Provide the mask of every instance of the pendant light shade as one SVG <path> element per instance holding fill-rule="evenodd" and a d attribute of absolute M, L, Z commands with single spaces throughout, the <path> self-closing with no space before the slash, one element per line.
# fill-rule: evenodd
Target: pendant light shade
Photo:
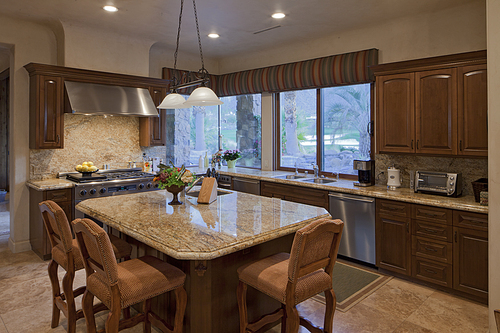
<path fill-rule="evenodd" d="M 184 105 L 187 106 L 207 106 L 222 105 L 223 103 L 212 90 L 206 87 L 198 87 L 192 92 L 190 96 L 187 100 Z"/>
<path fill-rule="evenodd" d="M 186 101 L 184 97 L 177 93 L 171 93 L 166 96 L 158 107 L 158 109 L 174 109 L 185 108 L 185 103 Z"/>

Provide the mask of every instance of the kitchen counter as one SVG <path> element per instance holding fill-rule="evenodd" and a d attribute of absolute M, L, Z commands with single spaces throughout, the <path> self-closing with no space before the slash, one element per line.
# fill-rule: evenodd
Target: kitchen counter
<path fill-rule="evenodd" d="M 365 187 L 360 187 L 354 186 L 352 180 L 341 179 L 337 182 L 326 184 L 318 184 L 294 180 L 282 179 L 273 177 L 292 174 L 291 172 L 277 171 L 262 171 L 257 169 L 239 168 L 230 169 L 223 167 L 217 170 L 220 174 L 225 175 L 248 178 L 263 181 L 273 182 L 319 189 L 371 197 L 400 201 L 412 203 L 453 209 L 488 214 L 488 206 L 483 206 L 474 201 L 474 196 L 470 195 L 457 197 L 457 198 L 426 194 L 416 193 L 408 188 L 399 188 L 395 190 L 388 190 L 386 186 L 380 185 Z M 188 168 L 196 173 L 204 173 L 207 169 L 192 168 Z"/>
<path fill-rule="evenodd" d="M 378 185 L 367 187 L 357 187 L 353 185 L 353 181 L 341 179 L 337 182 L 326 184 L 317 184 L 294 180 L 281 179 L 272 177 L 290 174 L 292 172 L 276 171 L 264 171 L 257 169 L 241 168 L 229 169 L 225 166 L 217 170 L 220 174 L 259 180 L 307 187 L 372 197 L 406 202 L 440 207 L 487 214 L 488 212 L 488 206 L 482 206 L 474 200 L 474 196 L 470 195 L 456 198 L 425 194 L 415 193 L 408 188 L 399 188 L 393 191 L 387 190 L 387 186 Z M 28 186 L 40 191 L 74 187 L 74 183 L 63 179 L 54 178 L 56 179 L 38 180 L 31 180 L 27 182 Z M 193 172 L 201 174 L 206 172 L 205 168 L 201 169 L 197 168 L 188 168 Z"/>
<path fill-rule="evenodd" d="M 167 204 L 172 198 L 172 194 L 164 190 L 91 199 L 80 202 L 76 209 L 176 259 L 195 260 L 209 260 L 228 254 L 290 234 L 318 218 L 330 216 L 326 209 L 233 191 L 225 191 L 230 193 L 218 196 L 217 201 L 210 204 L 197 204 L 197 198 L 188 196 L 180 199 L 186 204 L 173 206 Z"/>

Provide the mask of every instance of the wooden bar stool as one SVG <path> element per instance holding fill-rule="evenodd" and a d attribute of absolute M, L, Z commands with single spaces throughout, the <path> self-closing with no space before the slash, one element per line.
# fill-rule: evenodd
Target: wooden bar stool
<path fill-rule="evenodd" d="M 284 253 L 279 253 L 242 266 L 237 270 L 239 277 L 239 283 L 237 293 L 240 321 L 240 333 L 255 332 L 264 326 L 276 321 L 281 318 L 282 326 L 281 331 L 288 333 L 297 333 L 300 325 L 315 333 L 332 332 L 334 315 L 336 304 L 335 294 L 332 288 L 332 271 L 336 260 L 344 222 L 340 220 L 321 219 L 311 223 L 296 232 L 290 254 Z M 282 307 L 271 314 L 266 315 L 253 323 L 248 323 L 246 299 L 246 293 L 248 285 L 281 302 Z M 321 292 L 325 292 L 326 306 L 324 328 L 315 327 L 309 320 L 299 316 L 296 305 Z"/>
<path fill-rule="evenodd" d="M 82 303 L 87 325 L 87 332 L 92 333 L 96 332 L 94 312 L 92 307 L 94 296 L 103 302 L 110 311 L 105 324 L 105 332 L 112 333 L 134 326 L 143 321 L 143 332 L 151 333 L 151 324 L 165 332 L 181 333 L 183 329 L 183 320 L 187 302 L 187 296 L 184 286 L 186 275 L 179 269 L 155 257 L 147 256 L 118 263 L 114 260 L 110 241 L 106 232 L 90 219 L 78 219 L 73 222 L 73 227 L 80 247 L 87 276 L 87 288 L 84 294 Z M 175 291 L 176 301 L 176 308 L 173 328 L 161 318 L 151 310 L 151 298 L 173 290 Z M 144 311 L 131 318 L 120 319 L 120 310 L 140 302 L 144 302 L 143 307 Z"/>
<path fill-rule="evenodd" d="M 84 293 L 85 285 L 73 290 L 73 282 L 76 271 L 84 268 L 82 257 L 76 239 L 73 239 L 70 224 L 63 209 L 53 201 L 48 200 L 40 203 L 39 206 L 42 216 L 52 248 L 51 252 L 52 258 L 48 266 L 48 272 L 52 287 L 53 301 L 53 306 L 51 326 L 53 329 L 59 325 L 60 314 L 61 310 L 68 320 L 68 333 L 74 333 L 76 329 L 76 321 L 84 316 L 82 310 L 76 311 L 75 298 Z M 131 252 L 132 248 L 130 244 L 113 235 L 113 250 L 117 259 L 125 258 L 130 259 Z M 63 293 L 61 293 L 57 272 L 59 265 L 66 271 L 62 281 L 62 285 Z M 96 305 L 96 311 L 104 310 L 106 308 L 101 305 Z"/>

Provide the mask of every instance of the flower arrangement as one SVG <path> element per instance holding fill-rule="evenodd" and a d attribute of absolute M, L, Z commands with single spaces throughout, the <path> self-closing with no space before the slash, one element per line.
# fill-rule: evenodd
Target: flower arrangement
<path fill-rule="evenodd" d="M 158 183 L 160 189 L 164 189 L 168 187 L 175 186 L 179 186 L 179 187 L 192 185 L 196 178 L 191 171 L 186 169 L 184 165 L 177 167 L 170 161 L 171 166 L 167 166 L 163 164 L 161 164 L 158 166 L 160 170 L 158 174 L 155 176 L 154 181 Z"/>
<path fill-rule="evenodd" d="M 226 161 L 232 161 L 236 160 L 241 157 L 241 154 L 239 150 L 237 149 L 233 150 L 227 150 L 223 152 L 222 158 Z"/>
<path fill-rule="evenodd" d="M 221 162 L 222 158 L 222 151 L 220 150 L 216 152 L 216 153 L 212 155 L 212 161 L 214 164 L 219 163 Z"/>

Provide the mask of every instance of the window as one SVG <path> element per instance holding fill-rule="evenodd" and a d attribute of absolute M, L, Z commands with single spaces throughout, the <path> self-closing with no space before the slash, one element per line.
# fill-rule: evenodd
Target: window
<path fill-rule="evenodd" d="M 206 152 L 210 160 L 212 154 L 218 151 L 219 147 L 224 150 L 231 149 L 239 149 L 243 157 L 238 159 L 236 165 L 258 168 L 261 167 L 261 94 L 253 94 L 251 95 L 243 95 L 223 97 L 220 99 L 225 103 L 220 106 L 194 107 L 182 110 L 189 111 L 184 113 L 190 127 L 190 134 L 188 152 L 188 163 L 185 165 L 198 165 L 199 157 L 204 157 Z M 182 118 L 176 116 L 177 119 Z"/>
<path fill-rule="evenodd" d="M 279 132 L 280 151 L 279 168 L 297 168 L 312 170 L 312 164 L 317 164 L 322 172 L 348 174 L 356 174 L 353 165 L 353 159 L 370 159 L 371 153 L 371 138 L 369 131 L 371 116 L 371 105 L 370 84 L 353 85 L 309 90 L 283 92 L 279 94 L 280 127 Z"/>

